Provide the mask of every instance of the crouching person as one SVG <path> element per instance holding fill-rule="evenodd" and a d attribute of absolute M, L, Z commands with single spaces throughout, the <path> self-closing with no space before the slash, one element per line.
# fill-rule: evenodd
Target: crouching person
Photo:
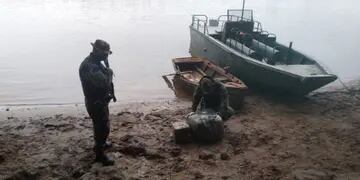
<path fill-rule="evenodd" d="M 196 89 L 193 96 L 193 102 L 192 109 L 195 113 L 198 109 L 211 109 L 216 112 L 220 115 L 223 121 L 227 120 L 234 114 L 234 110 L 229 106 L 229 99 L 227 90 L 224 85 L 219 82 L 208 76 L 205 76 L 200 80 L 199 85 Z"/>

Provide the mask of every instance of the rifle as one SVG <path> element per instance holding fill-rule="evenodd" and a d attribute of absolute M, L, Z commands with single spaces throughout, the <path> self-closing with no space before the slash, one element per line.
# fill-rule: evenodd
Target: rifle
<path fill-rule="evenodd" d="M 110 92 L 112 97 L 110 97 L 114 100 L 112 101 L 115 102 L 117 101 L 117 99 L 114 92 L 114 85 L 112 81 L 111 82 L 111 87 Z M 105 58 L 104 63 L 106 67 L 106 68 L 110 68 L 110 66 L 107 58 L 106 60 Z"/>

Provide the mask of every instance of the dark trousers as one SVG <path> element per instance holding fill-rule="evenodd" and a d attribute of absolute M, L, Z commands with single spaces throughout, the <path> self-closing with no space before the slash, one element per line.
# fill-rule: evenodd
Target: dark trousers
<path fill-rule="evenodd" d="M 226 106 L 226 108 L 219 111 L 219 115 L 221 116 L 224 121 L 228 120 L 234 113 L 233 107 L 232 109 L 229 105 L 227 108 Z"/>
<path fill-rule="evenodd" d="M 95 149 L 94 147 L 95 152 L 97 152 L 102 153 L 104 145 L 108 137 L 110 131 L 109 114 L 108 103 L 100 103 L 87 100 L 85 100 L 86 108 L 90 117 L 91 117 L 93 123 L 93 127 L 95 144 Z"/>

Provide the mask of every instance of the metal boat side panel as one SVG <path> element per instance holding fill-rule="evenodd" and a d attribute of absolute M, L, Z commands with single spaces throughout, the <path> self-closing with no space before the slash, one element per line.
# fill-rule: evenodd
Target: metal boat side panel
<path fill-rule="evenodd" d="M 230 72 L 244 81 L 247 85 L 260 87 L 272 90 L 296 94 L 303 95 L 308 93 L 334 80 L 334 77 L 329 77 L 327 76 L 308 79 L 309 78 L 296 75 L 291 75 L 290 73 L 266 67 L 268 65 L 263 65 L 252 62 L 243 57 L 231 52 L 228 48 L 223 46 L 208 36 L 190 27 L 191 40 L 190 47 L 190 52 L 192 56 L 204 57 L 221 67 L 230 66 Z"/>

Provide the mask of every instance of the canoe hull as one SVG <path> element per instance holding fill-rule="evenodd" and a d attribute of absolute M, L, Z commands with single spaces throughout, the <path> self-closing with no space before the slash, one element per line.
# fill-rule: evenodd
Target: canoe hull
<path fill-rule="evenodd" d="M 172 80 L 174 85 L 175 91 L 175 95 L 180 98 L 192 99 L 195 90 L 197 86 L 198 85 L 190 82 L 189 82 L 184 78 L 180 75 L 175 75 L 173 79 Z M 239 109 L 243 106 L 244 98 L 247 93 L 246 91 L 237 89 L 238 88 L 227 88 L 229 95 L 229 104 L 234 110 Z"/>
<path fill-rule="evenodd" d="M 199 57 L 206 58 L 215 64 L 221 67 L 230 66 L 230 72 L 245 82 L 248 86 L 261 88 L 267 91 L 279 92 L 283 93 L 301 95 L 305 95 L 312 91 L 317 89 L 337 79 L 337 77 L 333 75 L 309 76 L 305 77 L 279 70 L 265 64 L 252 60 L 248 57 L 230 48 L 221 42 L 213 38 L 198 31 L 190 26 L 191 43 L 190 44 L 190 54 L 195 57 Z"/>
<path fill-rule="evenodd" d="M 201 78 L 205 74 L 212 77 L 222 83 L 226 88 L 228 92 L 229 96 L 229 105 L 235 109 L 239 109 L 242 105 L 244 100 L 244 96 L 248 93 L 248 89 L 246 85 L 239 79 L 232 75 L 228 73 L 224 70 L 205 59 L 189 57 L 183 58 L 177 58 L 173 59 L 174 69 L 176 73 L 173 77 L 173 86 L 175 91 L 175 95 L 180 98 L 188 98 L 192 99 L 194 92 L 198 85 Z"/>

